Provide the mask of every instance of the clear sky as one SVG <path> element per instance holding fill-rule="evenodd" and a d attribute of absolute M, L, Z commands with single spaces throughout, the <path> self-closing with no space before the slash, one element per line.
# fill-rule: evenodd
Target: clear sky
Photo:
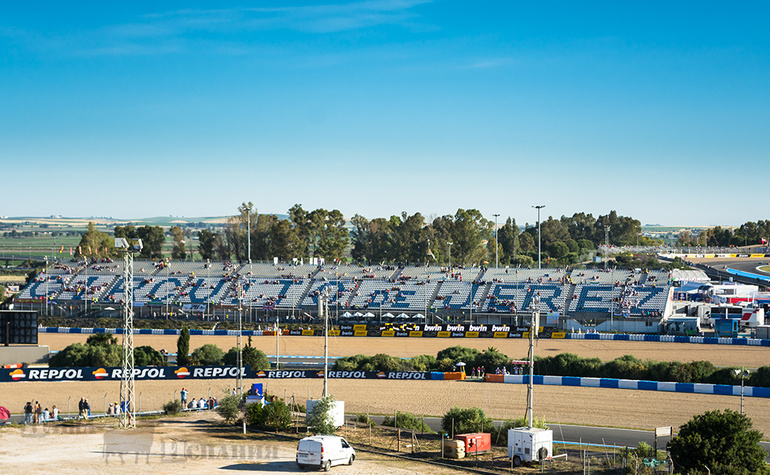
<path fill-rule="evenodd" d="M 535 204 L 546 204 L 545 215 L 557 217 L 583 211 L 599 215 L 614 210 L 645 222 L 673 225 L 734 225 L 767 218 L 770 138 L 770 5 L 766 2 L 609 2 L 337 0 L 333 3 L 284 1 L 222 2 L 4 2 L 0 8 L 0 161 L 3 171 L 1 216 L 203 216 L 233 214 L 240 202 L 253 201 L 260 212 L 283 213 L 296 202 L 308 209 L 337 207 L 347 218 L 357 213 L 371 218 L 418 211 L 429 217 L 469 208 L 516 218 L 519 224 L 536 221 Z"/>

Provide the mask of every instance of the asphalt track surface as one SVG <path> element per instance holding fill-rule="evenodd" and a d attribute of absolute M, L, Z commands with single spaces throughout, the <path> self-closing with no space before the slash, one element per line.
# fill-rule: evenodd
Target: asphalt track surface
<path fill-rule="evenodd" d="M 691 259 L 691 261 L 707 265 L 718 270 L 722 270 L 726 267 L 732 269 L 756 274 L 766 276 L 770 276 L 770 273 L 758 270 L 758 267 L 770 264 L 770 258 L 703 258 L 701 259 Z"/>

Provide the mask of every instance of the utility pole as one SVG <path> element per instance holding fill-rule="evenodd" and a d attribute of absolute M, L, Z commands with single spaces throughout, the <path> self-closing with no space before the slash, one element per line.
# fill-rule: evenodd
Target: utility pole
<path fill-rule="evenodd" d="M 609 232 L 611 228 L 611 226 L 606 224 L 605 229 L 605 249 L 604 264 L 604 268 L 606 271 L 609 251 Z"/>
<path fill-rule="evenodd" d="M 540 299 L 539 295 L 535 294 L 532 299 L 532 305 L 535 307 L 532 315 L 529 336 L 529 367 L 528 390 L 528 406 L 527 410 L 528 416 L 528 428 L 533 428 L 533 383 L 534 371 L 533 367 L 534 361 L 534 339 L 538 331 L 540 312 Z"/>
<path fill-rule="evenodd" d="M 546 206 L 544 205 L 535 205 L 531 207 L 538 209 L 537 210 L 538 216 L 538 223 L 537 221 L 538 229 L 538 269 L 541 269 L 541 227 L 540 210 Z"/>
<path fill-rule="evenodd" d="M 498 217 L 501 215 L 498 213 L 493 215 L 495 218 L 495 267 L 497 270 L 498 266 L 498 249 L 499 245 L 498 240 Z"/>

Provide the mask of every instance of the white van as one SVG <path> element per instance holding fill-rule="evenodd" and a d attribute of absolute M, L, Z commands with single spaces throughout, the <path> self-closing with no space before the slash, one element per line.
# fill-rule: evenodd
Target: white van
<path fill-rule="evenodd" d="M 297 464 L 300 468 L 313 467 L 321 468 L 326 471 L 330 470 L 331 466 L 345 464 L 351 465 L 355 459 L 355 451 L 349 443 L 342 437 L 327 435 L 318 435 L 304 438 L 300 440 L 297 447 L 296 460 Z"/>

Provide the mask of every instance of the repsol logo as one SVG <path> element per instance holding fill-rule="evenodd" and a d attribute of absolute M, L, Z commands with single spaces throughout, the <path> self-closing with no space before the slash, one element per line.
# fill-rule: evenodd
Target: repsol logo
<path fill-rule="evenodd" d="M 488 331 L 488 327 L 485 325 L 475 325 L 471 324 L 469 330 L 472 331 L 486 332 Z"/>
<path fill-rule="evenodd" d="M 65 368 L 61 369 L 29 369 L 27 377 L 28 380 L 76 380 L 83 379 L 83 369 Z"/>
<path fill-rule="evenodd" d="M 426 374 L 419 372 L 387 372 L 387 379 L 418 380 L 426 380 Z"/>
<path fill-rule="evenodd" d="M 166 368 L 152 367 L 154 368 L 134 368 L 133 373 L 135 379 L 166 379 Z M 122 368 L 113 368 L 111 372 L 111 379 L 122 379 L 123 372 Z"/>
<path fill-rule="evenodd" d="M 295 370 L 297 371 L 271 371 L 267 374 L 269 378 L 281 378 L 285 379 L 290 378 L 304 378 L 304 371 Z"/>
<path fill-rule="evenodd" d="M 328 378 L 347 379 L 365 379 L 367 374 L 363 371 L 328 371 Z M 322 371 L 321 374 L 322 377 Z"/>

